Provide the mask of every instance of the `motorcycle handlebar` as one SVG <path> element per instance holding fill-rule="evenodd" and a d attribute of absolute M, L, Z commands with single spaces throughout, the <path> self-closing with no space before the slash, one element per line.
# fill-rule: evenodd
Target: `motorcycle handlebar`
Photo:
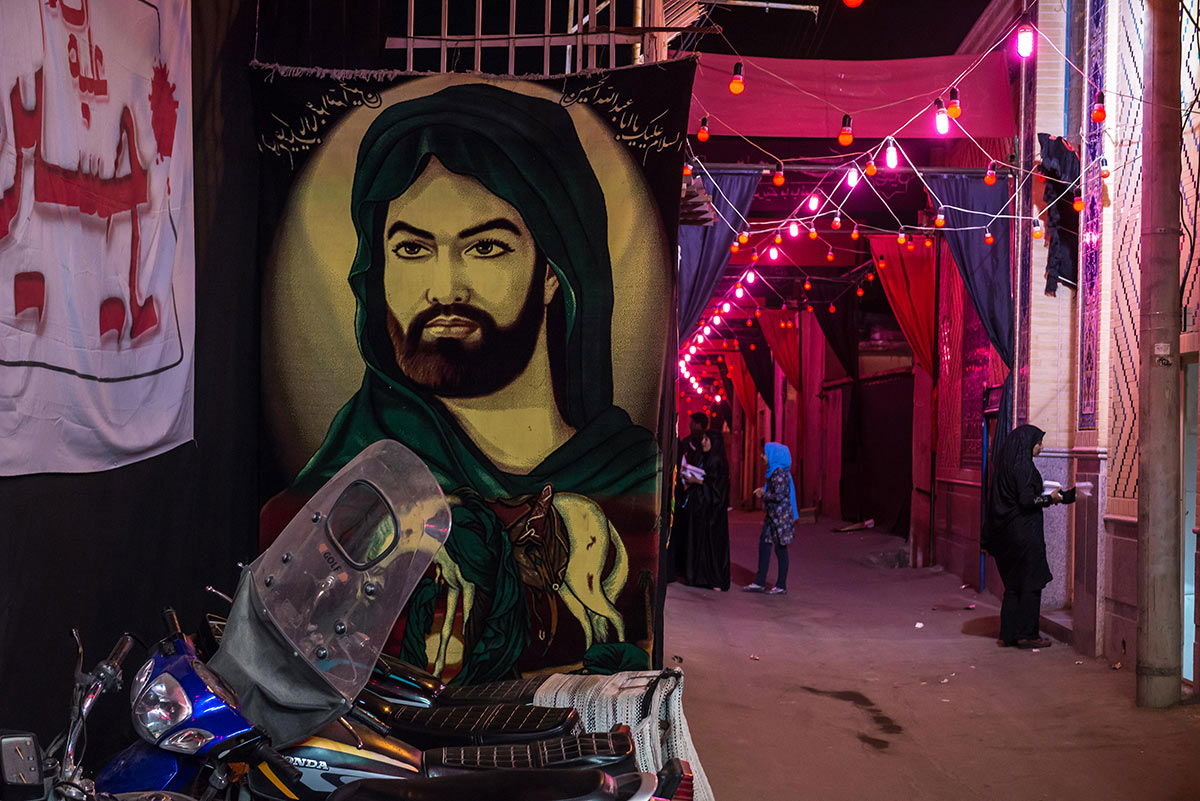
<path fill-rule="evenodd" d="M 162 618 L 166 628 L 168 637 L 177 637 L 182 636 L 182 631 L 176 611 L 171 607 L 165 607 L 161 613 Z"/>
<path fill-rule="evenodd" d="M 120 668 L 128 656 L 132 648 L 134 642 L 133 637 L 127 633 L 121 636 L 105 661 L 109 664 L 118 669 Z"/>
<path fill-rule="evenodd" d="M 254 758 L 264 764 L 283 782 L 289 786 L 294 786 L 301 782 L 302 778 L 301 772 L 270 745 L 263 740 L 254 750 Z"/>

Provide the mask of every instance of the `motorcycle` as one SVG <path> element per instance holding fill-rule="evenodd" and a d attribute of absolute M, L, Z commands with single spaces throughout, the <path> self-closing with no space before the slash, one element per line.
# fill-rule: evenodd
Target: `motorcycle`
<path fill-rule="evenodd" d="M 101 694 L 120 690 L 122 682 L 122 666 L 133 644 L 133 638 L 127 634 L 120 638 L 108 656 L 99 662 L 91 672 L 83 672 L 83 649 L 77 630 L 74 634 L 78 650 L 73 695 L 68 728 L 44 751 L 36 735 L 31 732 L 0 730 L 0 801 L 97 801 L 96 785 L 84 776 L 81 764 L 86 721 L 96 700 Z M 109 801 L 193 801 L 185 795 L 159 792 L 131 792 L 117 795 Z M 55 757 L 61 749 L 61 759 Z"/>
<path fill-rule="evenodd" d="M 449 533 L 450 514 L 436 481 L 417 457 L 398 443 L 387 441 L 372 444 L 322 487 L 270 548 L 243 572 L 217 653 L 205 664 L 170 613 L 167 634 L 135 676 L 131 697 L 134 725 L 142 739 L 125 750 L 96 777 L 101 791 L 196 789 L 208 801 L 236 782 L 252 796 L 289 801 L 322 801 L 341 788 L 363 780 L 404 780 L 394 797 L 455 798 L 460 791 L 476 799 L 519 776 L 526 791 L 510 797 L 556 798 L 554 787 L 604 801 L 670 798 L 688 775 L 684 763 L 670 763 L 659 775 L 630 773 L 615 777 L 585 766 L 627 763 L 634 747 L 628 730 L 521 745 L 452 748 L 422 752 L 407 743 L 383 737 L 390 727 L 353 703 L 375 667 L 382 645 L 411 593 Z M 527 770 L 551 765 L 565 766 L 555 771 Z"/>

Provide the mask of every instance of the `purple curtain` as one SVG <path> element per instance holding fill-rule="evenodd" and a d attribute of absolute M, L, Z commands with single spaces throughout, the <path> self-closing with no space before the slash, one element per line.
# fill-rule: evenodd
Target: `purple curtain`
<path fill-rule="evenodd" d="M 679 304 L 678 333 L 681 341 L 691 334 L 725 269 L 730 255 L 729 248 L 737 234 L 728 225 L 739 226 L 741 219 L 747 215 L 760 178 L 758 171 L 729 172 L 715 170 L 702 178 L 706 190 L 712 198 L 712 204 L 720 216 L 715 224 L 708 226 L 681 226 L 679 237 L 680 256 L 679 269 Z M 722 222 L 721 217 L 728 221 L 729 225 Z"/>

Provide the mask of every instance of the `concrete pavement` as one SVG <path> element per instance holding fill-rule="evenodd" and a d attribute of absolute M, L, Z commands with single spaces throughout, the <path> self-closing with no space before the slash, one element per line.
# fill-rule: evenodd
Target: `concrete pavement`
<path fill-rule="evenodd" d="M 674 584 L 668 589 L 664 659 L 686 670 L 685 709 L 700 756 L 718 800 L 769 799 L 918 801 L 922 800 L 1077 799 L 1093 801 L 1196 801 L 1200 794 L 1200 705 L 1155 712 L 1134 707 L 1134 665 L 1114 670 L 1107 662 L 1082 657 L 1064 643 L 1036 652 L 996 647 L 998 612 L 990 595 L 980 597 L 940 570 L 887 569 L 875 557 L 902 548 L 902 539 L 874 532 L 833 533 L 830 521 L 801 527 L 792 548 L 788 596 L 766 596 L 737 590 L 751 579 L 756 559 L 759 516 L 731 513 L 734 588 L 728 594 Z"/>

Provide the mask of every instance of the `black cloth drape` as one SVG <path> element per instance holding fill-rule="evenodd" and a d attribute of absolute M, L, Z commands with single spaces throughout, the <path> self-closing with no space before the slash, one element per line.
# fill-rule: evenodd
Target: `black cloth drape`
<path fill-rule="evenodd" d="M 827 303 L 816 308 L 815 313 L 821 330 L 842 367 L 851 378 L 858 378 L 858 350 L 860 335 L 856 304 L 849 304 L 833 313 L 828 312 Z"/>
<path fill-rule="evenodd" d="M 1011 368 L 1014 362 L 1013 313 L 1013 295 L 1010 277 L 1011 241 L 1009 220 L 1002 217 L 991 219 L 992 215 L 1003 214 L 1011 196 L 1005 183 L 988 186 L 976 175 L 935 175 L 925 176 L 937 197 L 946 207 L 947 226 L 945 235 L 972 303 L 993 345 L 1005 363 Z M 987 245 L 984 239 L 984 226 L 995 236 L 995 244 Z"/>
<path fill-rule="evenodd" d="M 679 306 L 678 331 L 681 338 L 687 337 L 698 321 L 727 265 L 730 246 L 737 234 L 721 218 L 736 226 L 748 211 L 761 175 L 755 172 L 727 172 L 715 170 L 702 179 L 715 209 L 720 215 L 717 222 L 710 226 L 681 226 L 679 234 L 680 259 L 679 264 Z"/>
<path fill-rule="evenodd" d="M 947 226 L 945 235 L 969 297 L 993 346 L 1011 372 L 1005 381 L 992 453 L 997 452 L 1012 425 L 1013 379 L 1011 370 L 1015 361 L 1013 322 L 1014 305 L 1011 278 L 1011 227 L 1008 219 L 996 215 L 1004 214 L 1011 196 L 1006 182 L 988 186 L 976 175 L 926 175 L 928 183 L 946 210 Z M 985 226 L 996 237 L 993 245 L 986 244 L 981 226 Z"/>
<path fill-rule="evenodd" d="M 1046 178 L 1043 195 L 1046 208 L 1046 237 L 1048 245 L 1045 293 L 1054 296 L 1059 281 L 1075 288 L 1078 281 L 1079 212 L 1074 209 L 1074 196 L 1081 194 L 1081 189 L 1076 185 L 1081 171 L 1079 155 L 1060 137 L 1053 137 L 1049 134 L 1038 133 L 1042 163 L 1041 172 Z"/>
<path fill-rule="evenodd" d="M 756 337 L 742 336 L 738 338 L 739 349 L 753 380 L 757 390 L 769 408 L 774 409 L 774 363 L 769 347 L 761 336 Z"/>

